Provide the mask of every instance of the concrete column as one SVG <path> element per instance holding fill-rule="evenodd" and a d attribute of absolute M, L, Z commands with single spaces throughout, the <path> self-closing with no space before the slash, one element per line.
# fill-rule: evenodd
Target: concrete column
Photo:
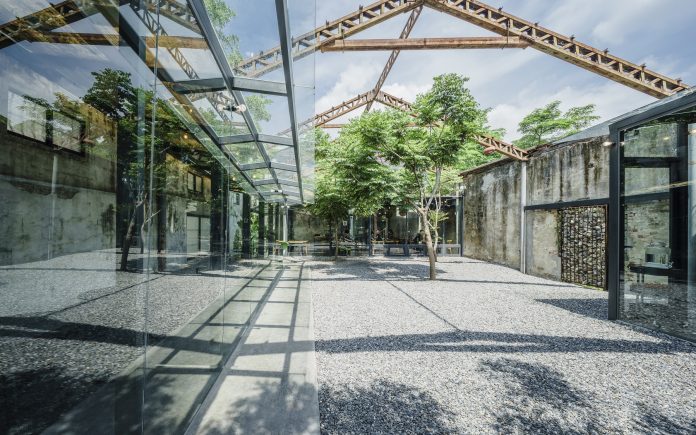
<path fill-rule="evenodd" d="M 258 211 L 259 226 L 258 227 L 258 246 L 257 250 L 260 257 L 265 257 L 266 245 L 266 210 L 267 204 L 263 202 L 259 202 Z"/>
<path fill-rule="evenodd" d="M 251 250 L 251 197 L 246 193 L 242 195 L 242 258 L 251 258 L 252 255 Z"/>
<path fill-rule="evenodd" d="M 286 242 L 288 241 L 288 221 L 289 209 L 287 205 L 283 205 L 285 206 L 281 206 L 282 210 L 282 219 L 283 241 Z M 287 255 L 287 249 L 286 247 L 283 251 L 283 256 Z"/>
<path fill-rule="evenodd" d="M 526 273 L 526 215 L 525 208 L 527 204 L 527 162 L 521 162 L 520 181 L 520 270 L 522 273 Z"/>

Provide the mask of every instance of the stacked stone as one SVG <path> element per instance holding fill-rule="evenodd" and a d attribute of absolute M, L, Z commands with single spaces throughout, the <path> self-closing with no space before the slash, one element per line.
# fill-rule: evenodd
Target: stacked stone
<path fill-rule="evenodd" d="M 560 235 L 561 277 L 562 281 L 603 288 L 606 282 L 606 209 L 602 205 L 592 207 L 574 207 L 561 210 Z"/>

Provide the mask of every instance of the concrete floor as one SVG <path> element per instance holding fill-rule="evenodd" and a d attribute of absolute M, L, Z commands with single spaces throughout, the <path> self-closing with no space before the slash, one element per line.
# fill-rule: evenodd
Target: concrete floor
<path fill-rule="evenodd" d="M 319 413 L 317 391 L 309 269 L 302 263 L 288 259 L 281 263 L 274 263 L 264 276 L 255 280 L 245 291 L 243 298 L 258 305 L 249 318 L 251 326 L 242 335 L 238 346 L 227 362 L 220 377 L 212 388 L 187 434 L 258 434 L 262 433 L 285 434 L 319 433 Z"/>

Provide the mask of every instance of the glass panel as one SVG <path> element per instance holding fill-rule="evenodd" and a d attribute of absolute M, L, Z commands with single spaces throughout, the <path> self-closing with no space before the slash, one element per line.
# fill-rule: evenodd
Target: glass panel
<path fill-rule="evenodd" d="M 264 168 L 265 169 L 258 169 L 245 171 L 248 176 L 253 180 L 257 181 L 259 180 L 263 180 L 272 178 L 271 174 L 269 170 Z"/>
<path fill-rule="evenodd" d="M 694 238 L 687 236 L 695 233 L 693 224 L 694 206 L 694 135 L 693 126 L 696 121 L 696 113 L 692 110 L 679 113 L 623 132 L 621 183 L 621 208 L 623 219 L 623 245 L 622 272 L 619 293 L 619 317 L 624 320 L 675 334 L 696 338 L 696 299 L 694 295 Z"/>
<path fill-rule="evenodd" d="M 226 120 L 206 95 L 187 106 L 187 96 L 174 96 L 150 69 L 156 54 L 161 63 L 160 80 L 220 76 L 190 22 L 186 2 L 167 2 L 160 18 L 165 32 L 156 53 L 150 28 L 157 20 L 152 10 L 133 8 L 138 3 L 73 1 L 79 13 L 62 17 L 58 7 L 24 23 L 41 25 L 41 33 L 24 30 L 0 37 L 0 172 L 0 190 L 3 202 L 0 225 L 0 325 L 21 331 L 20 337 L 0 337 L 0 355 L 4 402 L 13 404 L 0 420 L 1 433 L 182 433 L 216 377 L 235 340 L 258 302 L 237 298 L 241 281 L 230 279 L 229 269 L 244 277 L 248 263 L 230 265 L 238 228 L 247 233 L 251 212 L 235 188 L 251 189 L 199 124 L 199 109 L 219 134 L 229 135 L 247 131 L 240 118 Z M 0 3 L 1 24 L 49 7 L 49 2 Z M 241 241 L 239 252 L 249 257 L 252 253 Z"/>
<path fill-rule="evenodd" d="M 187 96 L 192 103 L 193 108 L 186 108 L 191 114 L 193 109 L 198 112 L 203 119 L 214 131 L 217 136 L 231 136 L 249 133 L 249 129 L 241 114 L 224 109 L 225 106 L 231 104 L 238 104 L 228 91 L 223 92 L 194 94 Z"/>
<path fill-rule="evenodd" d="M 289 108 L 287 98 L 283 96 L 270 96 L 243 92 L 250 113 L 260 133 L 276 135 L 290 128 Z"/>
<path fill-rule="evenodd" d="M 625 133 L 622 146 L 625 157 L 675 157 L 677 152 L 677 124 L 673 123 L 659 124 L 648 125 L 630 130 Z"/>
<path fill-rule="evenodd" d="M 242 143 L 227 145 L 224 146 L 236 160 L 240 164 L 264 163 L 263 157 L 258 149 L 258 146 L 253 142 L 248 142 L 246 143 Z"/>
<path fill-rule="evenodd" d="M 217 34 L 221 41 L 231 65 L 237 66 L 243 59 L 247 60 L 253 58 L 261 53 L 270 53 L 271 57 L 264 60 L 263 65 L 251 63 L 251 69 L 235 69 L 235 75 L 249 75 L 266 80 L 280 81 L 284 82 L 283 65 L 282 56 L 271 50 L 280 45 L 275 0 L 256 0 L 252 2 L 244 0 L 224 0 L 225 4 L 234 12 L 234 17 L 224 24 L 222 19 L 215 25 Z"/>
<path fill-rule="evenodd" d="M 298 181 L 298 177 L 296 172 L 283 170 L 275 169 L 276 176 L 277 176 L 279 180 L 288 180 L 296 182 Z"/>
<path fill-rule="evenodd" d="M 283 145 L 267 144 L 264 143 L 263 145 L 269 157 L 272 162 L 287 164 L 291 165 L 295 165 L 295 160 L 294 149 L 295 148 Z"/>

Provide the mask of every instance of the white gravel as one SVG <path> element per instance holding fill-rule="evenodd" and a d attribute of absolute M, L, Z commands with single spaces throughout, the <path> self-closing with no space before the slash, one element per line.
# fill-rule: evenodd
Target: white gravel
<path fill-rule="evenodd" d="M 607 293 L 525 275 L 505 267 L 463 258 L 444 258 L 438 263 L 439 281 L 426 281 L 428 263 L 422 259 L 394 260 L 379 258 L 311 262 L 322 432 L 333 433 L 696 433 L 696 344 L 605 320 L 607 308 Z"/>

